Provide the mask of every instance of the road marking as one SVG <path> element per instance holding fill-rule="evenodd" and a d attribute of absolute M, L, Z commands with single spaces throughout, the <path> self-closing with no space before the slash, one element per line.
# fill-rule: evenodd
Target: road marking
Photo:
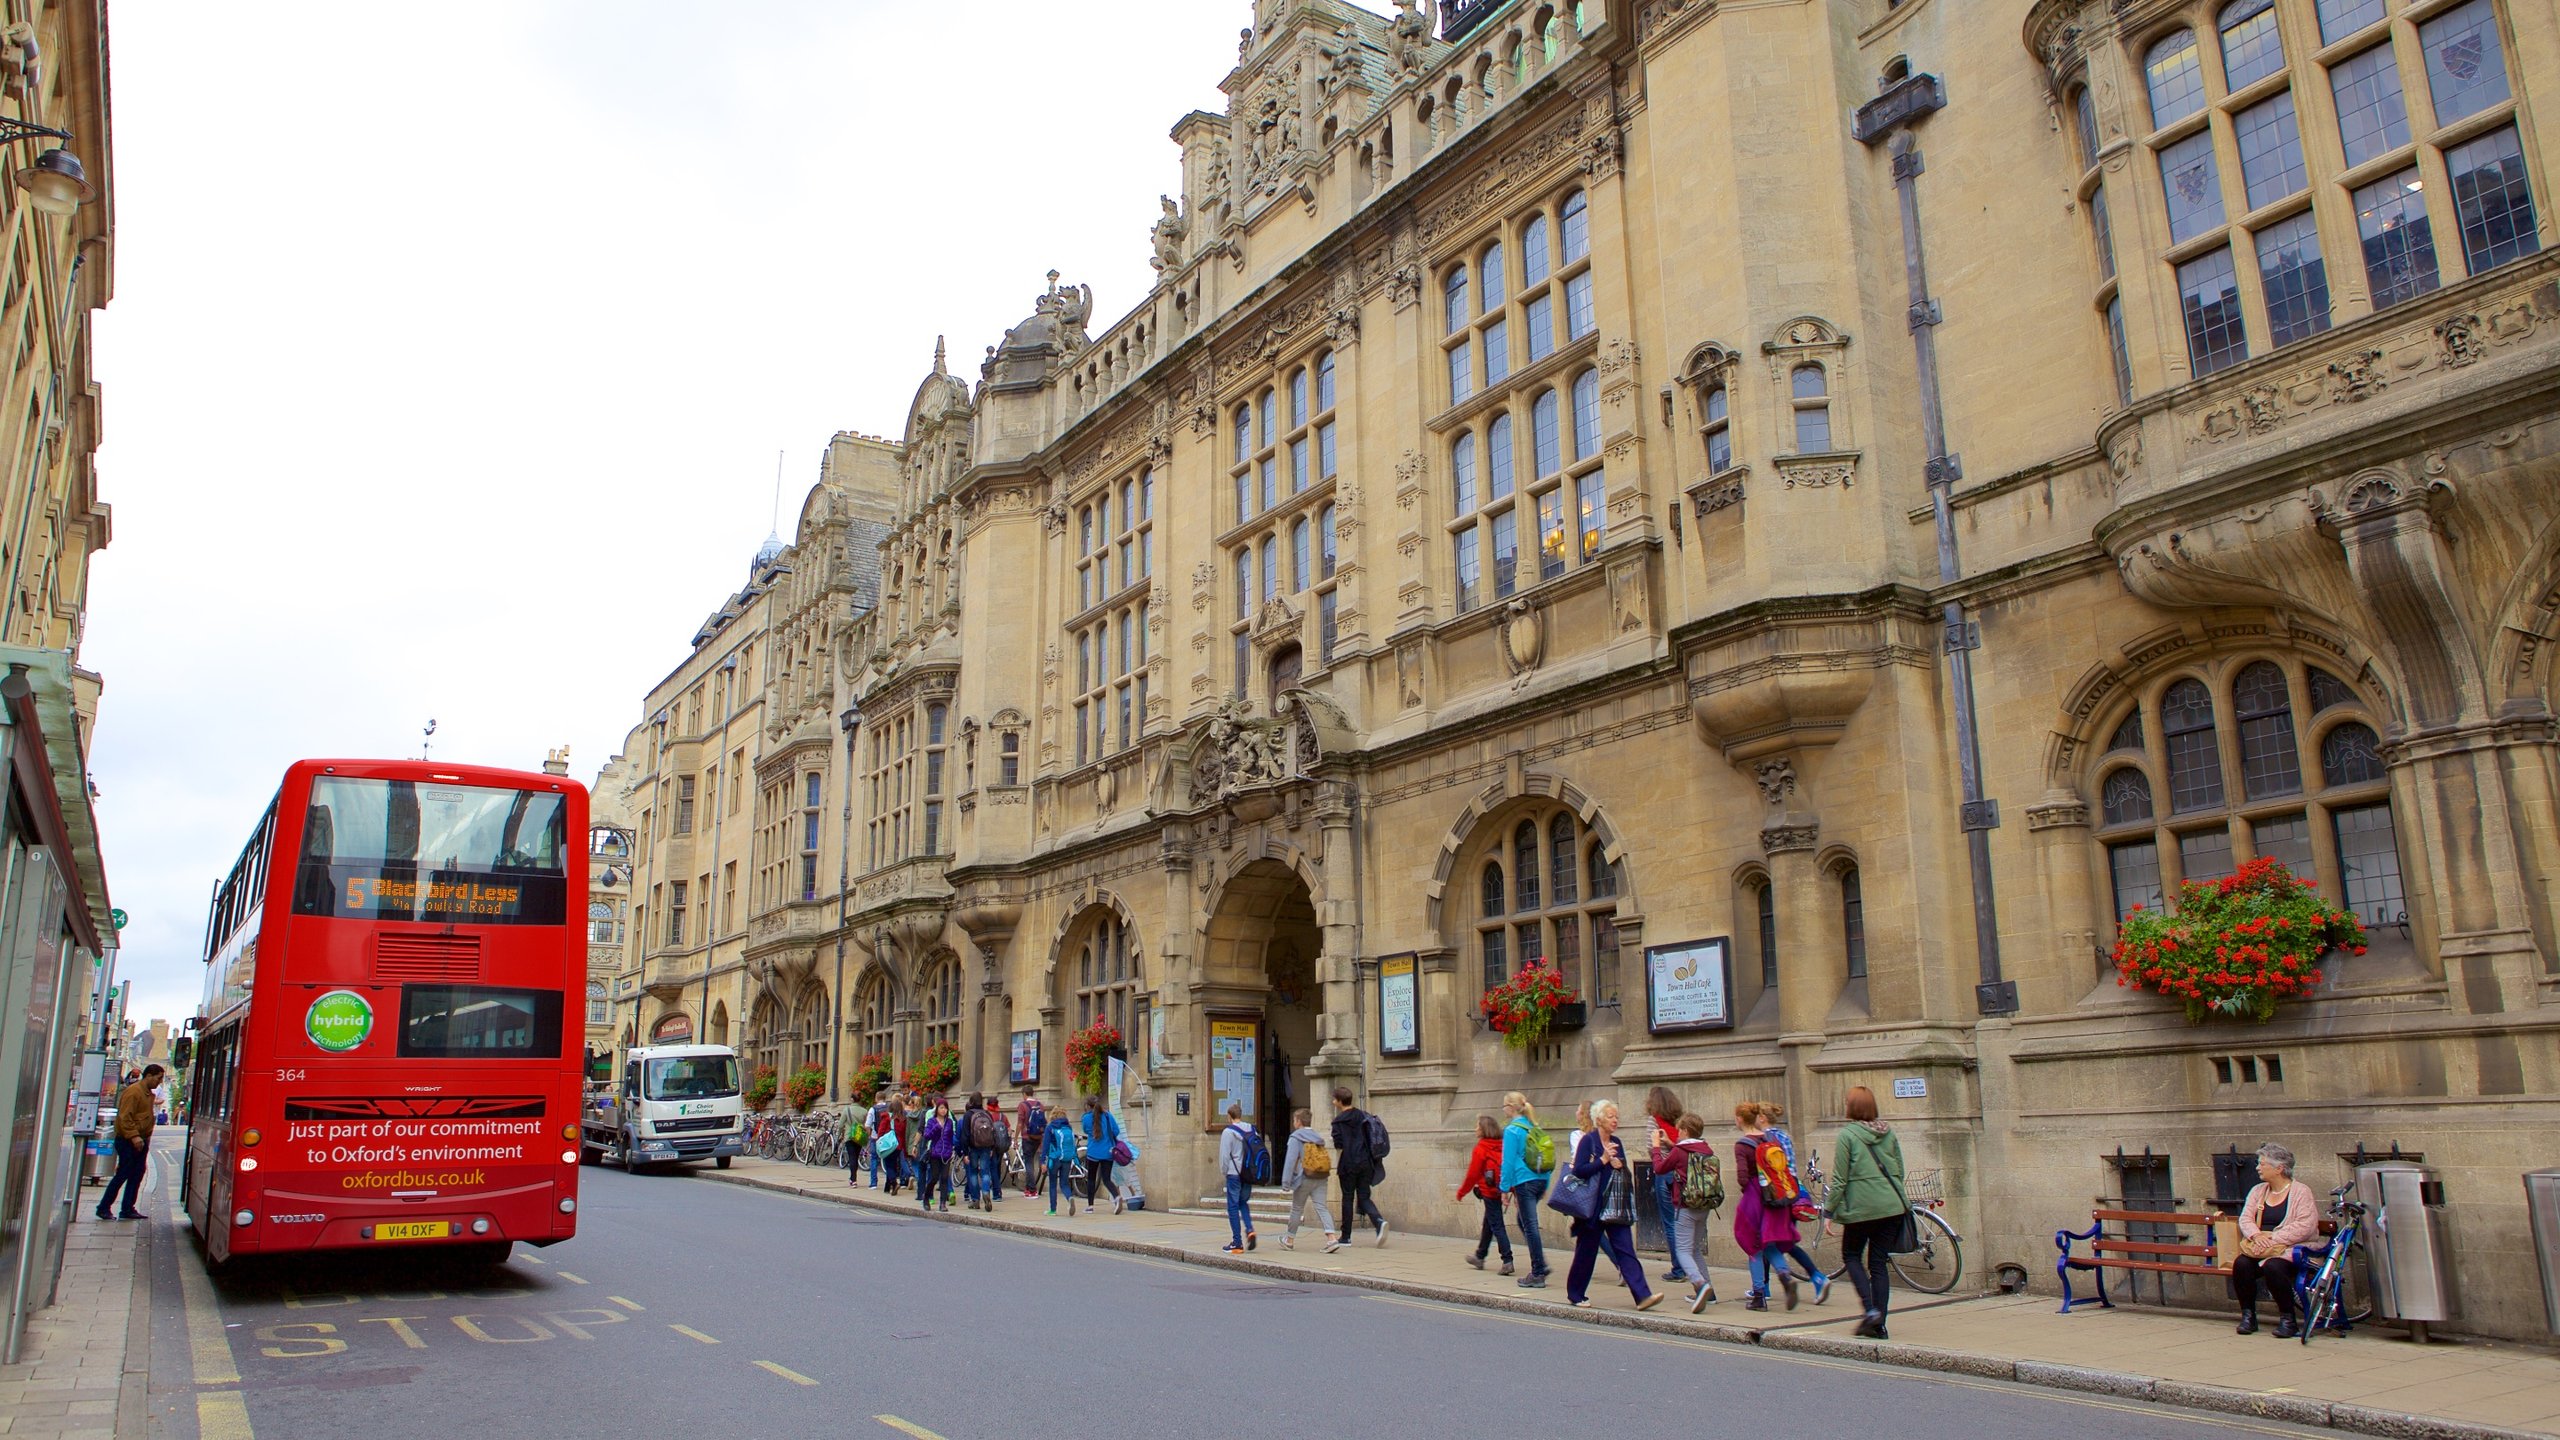
<path fill-rule="evenodd" d="M 523 1262 L 539 1266 L 547 1264 L 542 1259 L 529 1254 L 512 1257 Z"/>
<path fill-rule="evenodd" d="M 917 1440 L 945 1440 L 945 1437 L 895 1416 L 882 1414 L 873 1417 L 877 1422 L 903 1433 Z"/>
<path fill-rule="evenodd" d="M 243 1393 L 236 1391 L 201 1393 L 197 1398 L 197 1424 L 199 1440 L 254 1440 Z"/>
<path fill-rule="evenodd" d="M 588 1285 L 588 1281 L 569 1272 L 563 1271 L 557 1271 L 559 1278 L 570 1283 L 581 1285 Z"/>
<path fill-rule="evenodd" d="M 200 1390 L 196 1398 L 198 1440 L 255 1440 L 243 1395 L 237 1390 L 205 1391 L 202 1387 L 236 1385 L 240 1379 L 209 1279 L 194 1256 L 178 1256 L 182 1306 L 193 1380 Z"/>
<path fill-rule="evenodd" d="M 2027 1395 L 2073 1405 L 2141 1415 L 2156 1415 L 2160 1407 L 2128 1404 L 2093 1396 L 2020 1383 L 1986 1380 L 1953 1373 L 1870 1362 L 1854 1362 L 1797 1351 L 1763 1347 L 1699 1337 L 1693 1338 L 1606 1327 L 1606 1335 L 1677 1348 L 1755 1354 L 1763 1358 L 1876 1377 L 1897 1378 L 2010 1395 Z M 1584 1321 L 1545 1318 L 1446 1302 L 1435 1302 L 1384 1294 L 1370 1294 L 1369 1300 L 1542 1328 L 1595 1334 L 1595 1327 Z M 2212 1412 L 2194 1412 L 2209 1416 L 2216 1427 L 2275 1436 L 2299 1436 L 2299 1429 L 2248 1423 L 2246 1417 Z"/>
<path fill-rule="evenodd" d="M 635 1302 L 620 1296 L 607 1296 L 608 1300 L 633 1312 L 641 1312 L 646 1308 Z"/>
<path fill-rule="evenodd" d="M 672 1324 L 668 1327 L 681 1334 L 708 1345 L 718 1345 L 720 1341 L 699 1331 L 680 1324 Z"/>
<path fill-rule="evenodd" d="M 756 1367 L 802 1386 L 815 1386 L 820 1382 L 773 1362 L 764 1360 L 757 1360 L 752 1362 Z"/>

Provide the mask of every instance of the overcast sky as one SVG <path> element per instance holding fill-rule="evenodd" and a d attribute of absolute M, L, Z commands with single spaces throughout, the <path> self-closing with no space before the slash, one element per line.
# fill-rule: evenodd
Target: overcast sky
<path fill-rule="evenodd" d="M 960 374 L 1029 309 L 1052 267 L 1094 287 L 1101 318 L 1124 314 L 1149 285 L 1147 231 L 1179 175 L 1169 127 L 1192 108 L 1216 110 L 1250 0 L 1055 0 L 395 3 L 117 0 L 112 18 L 116 294 L 97 324 L 105 429 L 98 467 L 115 534 L 94 568 L 83 663 L 106 678 L 93 761 L 112 901 L 132 914 L 120 961 L 137 1020 L 194 1013 L 205 904 L 290 760 L 304 756 L 413 756 L 432 717 L 435 756 L 533 769 L 558 744 L 590 780 L 771 528 L 777 451 L 791 516 L 835 430 L 894 435 L 943 332 Z"/>

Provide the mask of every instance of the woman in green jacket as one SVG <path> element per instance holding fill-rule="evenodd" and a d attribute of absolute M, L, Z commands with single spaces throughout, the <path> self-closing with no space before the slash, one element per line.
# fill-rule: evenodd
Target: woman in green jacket
<path fill-rule="evenodd" d="M 1865 1338 L 1885 1339 L 1889 1294 L 1888 1246 L 1901 1232 L 1908 1209 L 1904 1176 L 1904 1162 L 1898 1138 L 1880 1118 L 1876 1097 L 1861 1085 L 1848 1090 L 1844 1109 L 1848 1120 L 1836 1139 L 1831 1184 L 1831 1219 L 1843 1228 L 1842 1248 L 1848 1277 L 1864 1303 L 1864 1317 L 1854 1333 Z"/>

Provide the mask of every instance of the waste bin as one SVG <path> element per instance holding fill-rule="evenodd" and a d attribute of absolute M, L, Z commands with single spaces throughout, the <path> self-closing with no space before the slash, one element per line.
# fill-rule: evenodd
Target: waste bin
<path fill-rule="evenodd" d="M 2356 1168 L 2357 1198 L 2368 1208 L 2367 1243 L 2375 1308 L 2380 1314 L 2413 1324 L 2413 1334 L 2423 1339 L 2423 1325 L 2452 1319 L 2450 1214 L 2444 1200 L 2442 1185 L 2432 1168 L 2407 1162 L 2381 1162 Z"/>
<path fill-rule="evenodd" d="M 2560 1333 L 2560 1168 L 2526 1173 L 2524 1180 L 2533 1246 L 2537 1261 L 2547 1329 Z"/>

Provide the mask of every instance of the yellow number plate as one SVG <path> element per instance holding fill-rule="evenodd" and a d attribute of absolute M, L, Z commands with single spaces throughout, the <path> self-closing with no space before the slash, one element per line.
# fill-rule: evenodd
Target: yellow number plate
<path fill-rule="evenodd" d="M 403 1240 L 447 1237 L 451 1232 L 449 1221 L 379 1224 L 374 1227 L 374 1239 L 379 1240 Z"/>

